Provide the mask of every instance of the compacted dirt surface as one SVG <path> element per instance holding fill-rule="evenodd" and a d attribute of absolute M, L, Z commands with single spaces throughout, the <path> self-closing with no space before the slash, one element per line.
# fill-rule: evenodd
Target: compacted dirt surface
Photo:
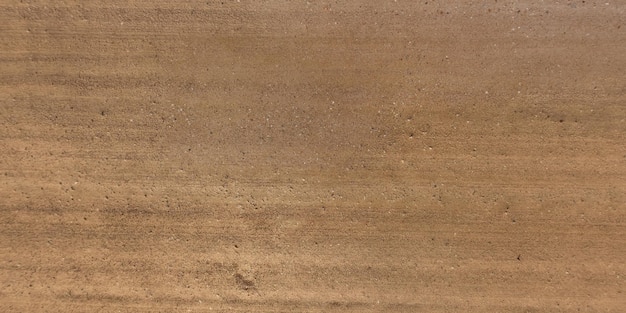
<path fill-rule="evenodd" d="M 304 1 L 1 1 L 0 13 L 0 312 L 623 312 L 626 307 L 626 6 L 623 1 Z"/>

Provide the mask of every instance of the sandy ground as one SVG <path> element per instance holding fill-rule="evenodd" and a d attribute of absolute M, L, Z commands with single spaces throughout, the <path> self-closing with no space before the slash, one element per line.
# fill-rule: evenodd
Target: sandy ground
<path fill-rule="evenodd" d="M 0 312 L 622 312 L 626 306 L 626 6 L 623 1 L 378 1 L 1 1 L 0 9 Z"/>

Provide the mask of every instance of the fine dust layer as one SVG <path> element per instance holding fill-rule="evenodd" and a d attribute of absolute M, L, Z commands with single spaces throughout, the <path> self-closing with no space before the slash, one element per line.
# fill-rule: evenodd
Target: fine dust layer
<path fill-rule="evenodd" d="M 0 312 L 622 312 L 626 306 L 626 41 L 626 6 L 618 1 L 390 1 L 66 1 L 62 2 L 1 0 L 0 9 Z"/>

